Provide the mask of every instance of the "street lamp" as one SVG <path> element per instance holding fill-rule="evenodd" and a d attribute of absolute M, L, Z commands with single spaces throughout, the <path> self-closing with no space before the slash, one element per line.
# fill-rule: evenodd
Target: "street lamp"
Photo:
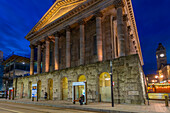
<path fill-rule="evenodd" d="M 114 103 L 113 90 L 113 81 L 112 77 L 113 79 L 112 74 L 112 61 L 110 59 L 110 72 L 111 84 L 111 97 L 112 103 L 112 107 L 114 107 Z"/>
<path fill-rule="evenodd" d="M 160 78 L 163 78 L 165 76 L 161 75 Z"/>
<path fill-rule="evenodd" d="M 155 77 L 156 78 L 158 78 L 157 74 Z"/>

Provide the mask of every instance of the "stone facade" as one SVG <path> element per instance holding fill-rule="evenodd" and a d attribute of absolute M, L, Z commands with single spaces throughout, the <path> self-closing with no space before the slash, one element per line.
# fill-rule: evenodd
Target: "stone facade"
<path fill-rule="evenodd" d="M 68 101 L 72 101 L 72 82 L 77 82 L 79 76 L 81 75 L 85 75 L 87 80 L 87 98 L 88 102 L 98 102 L 99 100 L 99 77 L 101 73 L 106 72 L 110 73 L 110 62 L 108 61 L 102 61 L 104 62 L 99 62 L 82 66 L 66 69 L 56 71 L 47 73 L 39 74 L 32 76 L 17 78 L 18 82 L 17 83 L 18 88 L 17 89 L 17 97 L 20 98 L 21 94 L 21 87 L 20 89 L 22 82 L 24 85 L 24 92 L 23 97 L 28 98 L 29 86 L 29 82 L 32 82 L 32 84 L 36 84 L 39 81 L 41 81 L 41 98 L 43 98 L 48 86 L 48 80 L 51 79 L 53 80 L 53 99 L 57 101 L 62 99 L 61 88 L 61 79 L 65 77 L 69 78 L 68 79 Z M 113 75 L 113 80 L 115 84 L 113 88 L 114 88 L 114 97 L 115 103 L 139 104 L 143 104 L 144 102 L 145 89 L 144 88 L 144 82 L 143 78 L 144 76 L 138 55 L 132 55 L 130 56 L 118 58 L 113 60 L 113 69 L 112 67 Z M 16 80 L 15 78 L 14 83 L 15 85 Z"/>
<path fill-rule="evenodd" d="M 63 96 L 62 92 L 66 92 L 68 89 L 68 94 L 63 95 L 70 101 L 72 97 L 72 82 L 75 82 L 79 80 L 79 76 L 84 75 L 81 80 L 83 82 L 87 81 L 87 86 L 88 102 L 99 101 L 104 98 L 107 98 L 106 102 L 111 100 L 104 94 L 99 94 L 99 89 L 108 90 L 110 86 L 108 86 L 110 78 L 109 72 L 110 72 L 109 61 L 113 60 L 113 81 L 115 81 L 114 95 L 116 103 L 121 103 L 142 104 L 144 101 L 144 86 L 142 70 L 143 61 L 142 56 L 139 39 L 135 22 L 131 0 L 57 0 L 47 13 L 40 20 L 33 29 L 29 32 L 25 38 L 30 42 L 31 52 L 30 77 L 18 78 L 17 86 L 22 88 L 17 88 L 17 97 L 28 97 L 32 93 L 26 93 L 31 91 L 30 86 L 28 87 L 28 83 L 36 84 L 39 80 L 39 86 L 41 86 L 41 90 L 39 91 L 39 95 L 43 96 L 46 91 L 49 95 L 49 99 L 54 99 L 61 100 Z M 37 70 L 39 70 L 39 74 L 35 75 L 33 70 L 34 64 L 34 48 L 38 48 L 37 56 L 38 56 Z M 103 85 L 99 84 L 99 74 L 101 79 L 103 79 Z M 63 89 L 63 85 L 64 82 L 62 80 L 66 81 Z M 104 71 L 106 74 L 101 75 Z M 40 68 L 42 63 L 42 69 Z M 109 77 L 106 78 L 107 74 Z"/>

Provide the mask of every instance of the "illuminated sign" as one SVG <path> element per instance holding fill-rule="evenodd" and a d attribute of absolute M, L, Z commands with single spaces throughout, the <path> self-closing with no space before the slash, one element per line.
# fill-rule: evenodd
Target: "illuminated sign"
<path fill-rule="evenodd" d="M 37 84 L 33 84 L 32 87 L 32 97 L 37 97 Z"/>

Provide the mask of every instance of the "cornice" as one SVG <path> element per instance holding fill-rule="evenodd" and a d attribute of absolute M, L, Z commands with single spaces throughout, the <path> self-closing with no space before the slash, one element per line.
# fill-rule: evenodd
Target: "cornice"
<path fill-rule="evenodd" d="M 32 38 L 36 35 L 41 32 L 44 32 L 48 29 L 52 29 L 51 27 L 58 25 L 62 23 L 72 17 L 81 12 L 89 7 L 90 7 L 95 4 L 99 2 L 101 2 L 101 0 L 85 0 L 87 1 L 81 4 L 77 7 L 67 13 L 54 21 L 50 23 L 41 29 L 37 31 L 33 32 L 34 31 L 30 31 L 25 38 L 30 41 L 31 39 L 32 41 Z M 54 6 L 55 5 L 51 6 L 54 7 Z M 51 9 L 50 7 L 49 11 Z M 69 0 L 65 0 L 67 1 Z"/>
<path fill-rule="evenodd" d="M 144 65 L 142 53 L 139 39 L 137 28 L 135 19 L 134 14 L 134 13 L 131 0 L 123 0 L 125 4 L 125 7 L 126 5 L 129 13 L 129 17 L 131 17 L 129 19 L 131 20 L 135 34 L 137 43 L 138 43 L 138 48 L 140 56 L 142 66 L 143 65 Z"/>
<path fill-rule="evenodd" d="M 25 38 L 26 38 L 33 33 L 34 33 L 41 29 L 41 25 L 42 27 L 43 25 L 44 24 L 52 17 L 54 13 L 58 11 L 64 6 L 67 4 L 81 3 L 82 2 L 87 1 L 85 0 L 56 0 L 56 1 L 51 7 L 39 21 L 32 29 L 27 35 Z"/>

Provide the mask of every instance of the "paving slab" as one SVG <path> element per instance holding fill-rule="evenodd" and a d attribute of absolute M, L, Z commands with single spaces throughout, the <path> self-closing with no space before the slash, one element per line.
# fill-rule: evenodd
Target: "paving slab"
<path fill-rule="evenodd" d="M 34 101 L 34 102 L 29 99 L 20 99 L 12 100 L 0 99 L 0 101 L 12 102 L 17 103 L 28 104 L 32 104 L 45 106 L 49 106 L 61 108 L 65 108 L 81 110 L 92 111 L 102 112 L 111 113 L 170 113 L 170 107 L 166 107 L 164 101 L 153 101 L 155 100 L 150 101 L 150 105 L 135 105 L 119 104 L 115 104 L 115 107 L 111 107 L 111 103 L 90 103 L 87 105 L 79 105 L 79 103 L 73 104 L 72 102 L 66 101 L 60 101 L 54 100 L 56 101 L 46 100 Z"/>

